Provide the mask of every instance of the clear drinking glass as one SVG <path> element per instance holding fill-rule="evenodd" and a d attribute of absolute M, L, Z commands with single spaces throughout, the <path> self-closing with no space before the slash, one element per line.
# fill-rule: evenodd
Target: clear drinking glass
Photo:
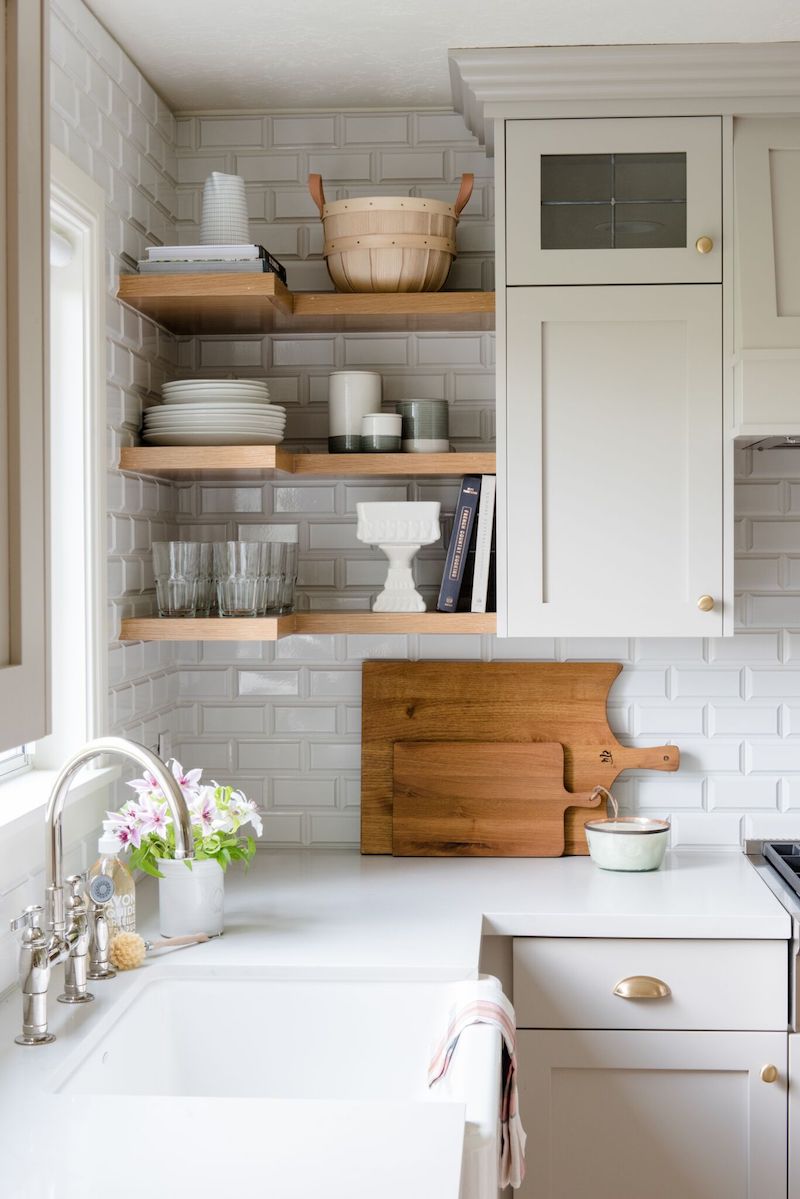
<path fill-rule="evenodd" d="M 179 541 L 154 542 L 152 546 L 157 603 L 160 617 L 194 617 L 196 613 L 199 560 L 199 544 Z"/>
<path fill-rule="evenodd" d="M 259 600 L 259 614 L 276 615 L 281 611 L 281 598 L 284 583 L 287 543 L 279 541 L 266 541 L 261 544 L 260 589 Z"/>
<path fill-rule="evenodd" d="M 199 559 L 196 604 L 196 616 L 201 617 L 206 617 L 210 615 L 215 597 L 214 590 L 213 543 L 198 543 L 199 549 Z"/>
<path fill-rule="evenodd" d="M 254 542 L 229 541 L 213 544 L 213 557 L 219 613 L 221 617 L 251 617 L 256 616 L 262 544 Z"/>
<path fill-rule="evenodd" d="M 298 542 L 285 542 L 286 558 L 283 581 L 281 589 L 279 613 L 284 614 L 293 612 L 295 608 L 295 592 L 298 570 Z"/>

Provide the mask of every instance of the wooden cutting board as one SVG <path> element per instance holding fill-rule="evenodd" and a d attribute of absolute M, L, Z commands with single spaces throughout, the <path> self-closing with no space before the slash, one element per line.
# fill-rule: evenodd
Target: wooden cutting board
<path fill-rule="evenodd" d="M 596 784 L 610 789 L 622 769 L 678 770 L 680 754 L 675 746 L 629 748 L 621 746 L 610 731 L 606 713 L 608 690 L 622 668 L 614 662 L 544 663 L 540 662 L 370 661 L 363 663 L 361 818 L 361 852 L 392 854 L 393 766 L 394 743 L 410 741 L 558 742 L 564 747 L 565 786 L 570 792 L 591 791 Z M 566 814 L 566 854 L 588 853 L 583 827 L 592 812 L 575 808 Z"/>
<path fill-rule="evenodd" d="M 601 796 L 592 799 L 591 793 L 572 794 L 564 789 L 564 750 L 560 743 L 452 742 L 398 742 L 394 744 L 393 853 L 397 856 L 560 857 L 565 849 L 565 811 L 577 805 L 598 809 Z"/>

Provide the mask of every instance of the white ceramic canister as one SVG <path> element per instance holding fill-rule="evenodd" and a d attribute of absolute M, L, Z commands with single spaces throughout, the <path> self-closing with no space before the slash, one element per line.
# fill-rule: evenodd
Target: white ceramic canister
<path fill-rule="evenodd" d="M 336 371 L 329 376 L 329 432 L 328 447 L 330 453 L 345 453 L 360 452 L 362 420 L 365 415 L 381 412 L 381 375 L 375 372 L 363 371 Z"/>
<path fill-rule="evenodd" d="M 224 871 L 215 860 L 191 860 L 191 868 L 184 860 L 158 859 L 158 868 L 163 877 L 159 879 L 159 926 L 162 935 L 167 937 L 201 933 L 213 936 L 222 934 L 224 926 Z"/>

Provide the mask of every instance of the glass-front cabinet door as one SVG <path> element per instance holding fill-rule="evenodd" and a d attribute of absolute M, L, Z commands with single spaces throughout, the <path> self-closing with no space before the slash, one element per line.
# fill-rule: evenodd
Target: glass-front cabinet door
<path fill-rule="evenodd" d="M 722 274 L 721 237 L 721 119 L 714 117 L 551 120 L 514 120 L 506 122 L 507 285 L 721 282 Z"/>

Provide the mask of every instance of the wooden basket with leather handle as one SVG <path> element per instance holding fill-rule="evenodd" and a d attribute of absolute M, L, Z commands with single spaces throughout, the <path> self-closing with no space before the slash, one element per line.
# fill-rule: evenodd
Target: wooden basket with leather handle
<path fill-rule="evenodd" d="M 438 291 L 445 281 L 456 253 L 455 233 L 459 215 L 471 196 L 475 176 L 465 172 L 454 204 L 418 197 L 374 197 L 356 198 L 326 203 L 321 176 L 315 173 L 309 176 L 309 190 L 319 210 L 324 229 L 324 254 L 329 274 L 337 290 L 344 292 L 407 292 Z"/>

